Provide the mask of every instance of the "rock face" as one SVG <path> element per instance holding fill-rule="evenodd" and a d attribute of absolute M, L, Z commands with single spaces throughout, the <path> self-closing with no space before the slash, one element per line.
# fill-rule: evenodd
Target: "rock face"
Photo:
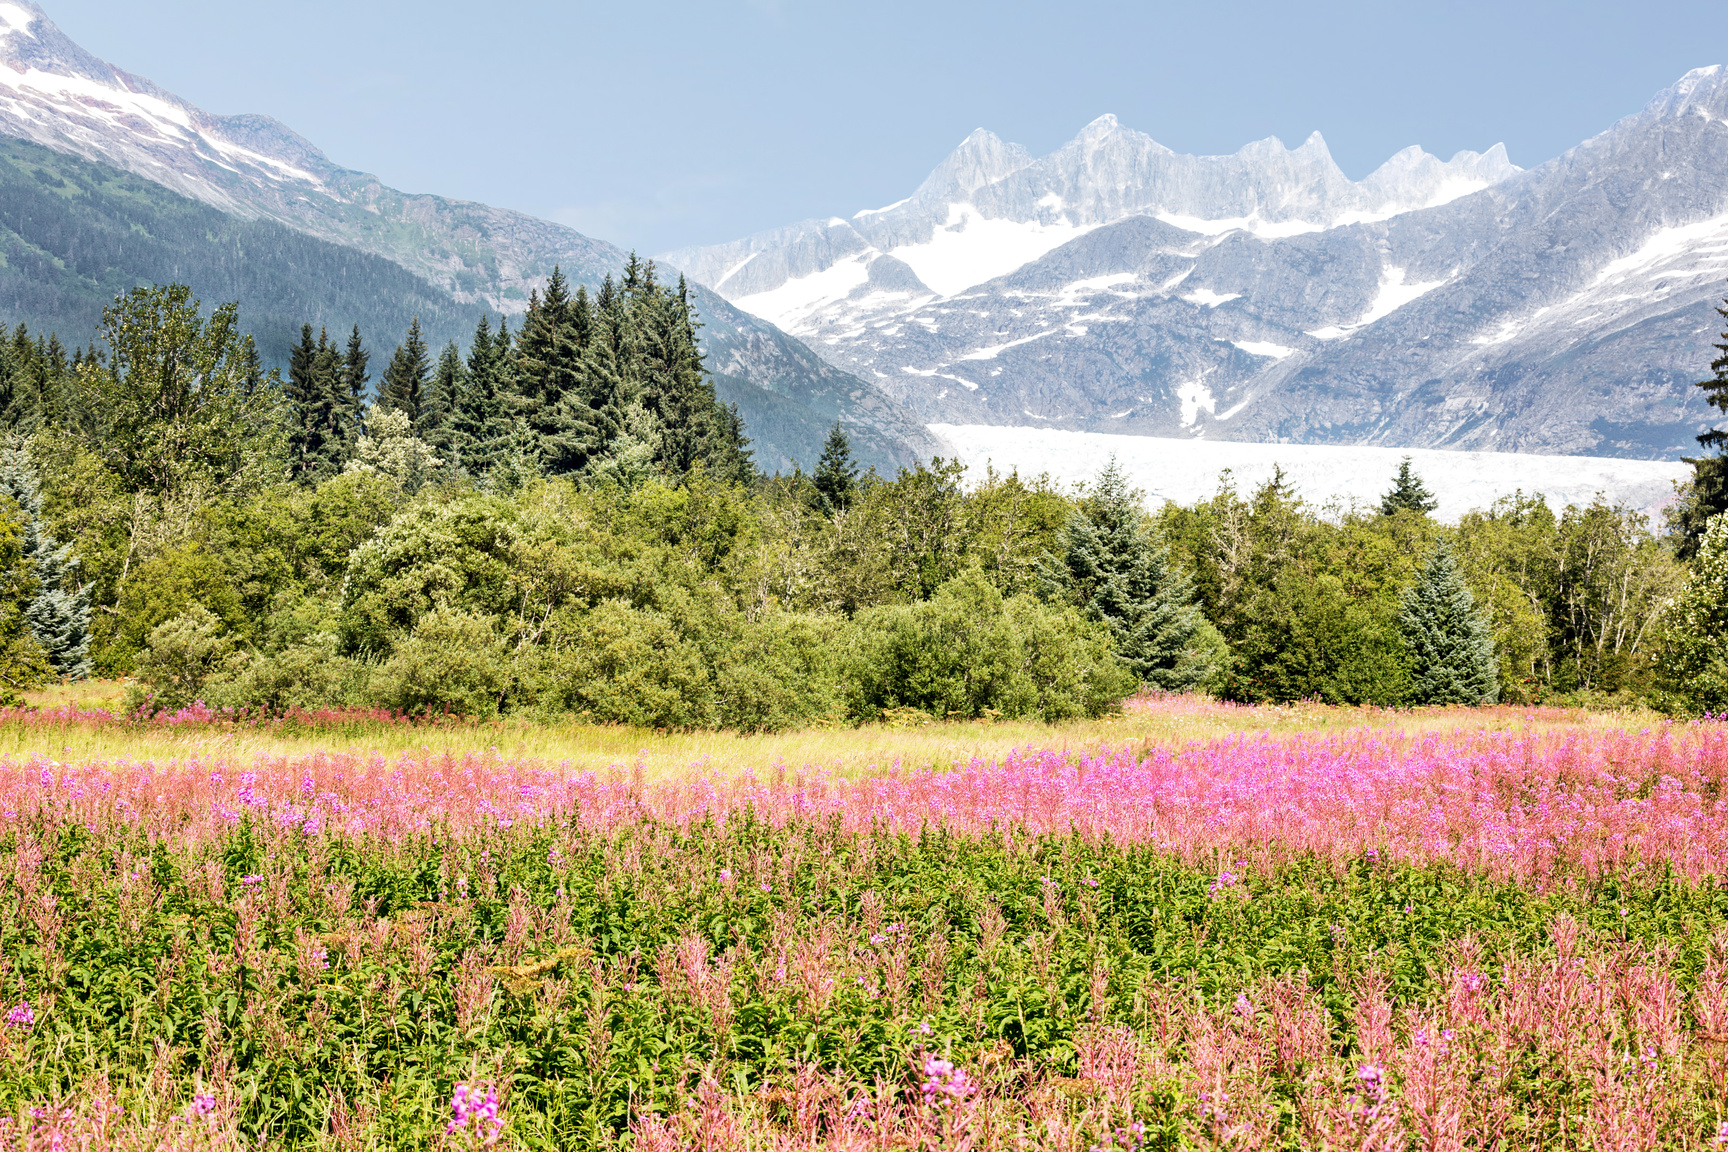
<path fill-rule="evenodd" d="M 928 421 L 1304 443 L 1346 443 L 1659 457 L 1688 452 L 1710 416 L 1692 382 L 1706 374 L 1728 267 L 1728 70 L 1696 69 L 1638 113 L 1541 168 L 1520 172 L 1499 147 L 1442 161 L 1411 147 L 1358 183 L 1343 177 L 1317 134 L 1292 151 L 1269 139 L 1225 157 L 1180 156 L 1105 116 L 1040 160 L 980 129 L 903 202 L 843 219 L 814 221 L 668 258 L 729 299 L 810 342 L 826 358 L 870 379 Z"/>
<path fill-rule="evenodd" d="M 558 224 L 478 203 L 397 192 L 369 174 L 340 168 L 292 130 L 267 116 L 213 116 L 150 82 L 96 58 L 68 39 L 31 0 L 0 1 L 0 133 L 132 173 L 238 217 L 274 220 L 298 231 L 390 260 L 448 294 L 455 303 L 512 314 L 525 311 L 529 294 L 559 265 L 577 281 L 593 284 L 623 264 L 624 252 Z M 723 400 L 739 403 L 766 470 L 815 462 L 828 427 L 836 418 L 850 427 L 864 459 L 886 469 L 943 450 L 943 443 L 872 383 L 823 361 L 775 326 L 697 285 L 695 296 L 706 350 Z"/>

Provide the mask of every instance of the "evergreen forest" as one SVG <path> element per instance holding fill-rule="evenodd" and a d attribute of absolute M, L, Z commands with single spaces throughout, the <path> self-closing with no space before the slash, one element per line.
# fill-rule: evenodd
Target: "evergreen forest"
<path fill-rule="evenodd" d="M 1501 701 L 1655 706 L 1688 714 L 1728 710 L 1728 528 L 1722 510 L 1723 433 L 1712 433 L 1665 524 L 1605 502 L 1554 508 L 1538 493 L 1513 493 L 1451 525 L 1434 519 L 1435 498 L 1406 460 L 1377 506 L 1312 507 L 1278 476 L 1245 492 L 1225 473 L 1208 501 L 1149 509 L 1112 462 L 1079 491 L 1020 474 L 975 476 L 939 457 L 886 475 L 859 466 L 845 427 L 836 423 L 813 470 L 763 474 L 738 410 L 717 400 L 688 287 L 634 257 L 592 293 L 555 272 L 519 318 L 482 315 L 463 344 L 413 315 L 399 333 L 300 327 L 285 372 L 266 368 L 233 303 L 207 309 L 182 285 L 130 289 L 105 308 L 98 344 L 82 349 L 18 324 L 0 349 L 0 699 L 61 679 L 131 677 L 131 709 L 167 713 L 196 704 L 254 714 L 358 707 L 485 718 L 503 714 L 671 729 L 1100 716 L 1134 692 L 1202 692 L 1249 703 L 1307 700 L 1390 707 Z M 1728 412 L 1728 342 L 1700 388 Z"/>

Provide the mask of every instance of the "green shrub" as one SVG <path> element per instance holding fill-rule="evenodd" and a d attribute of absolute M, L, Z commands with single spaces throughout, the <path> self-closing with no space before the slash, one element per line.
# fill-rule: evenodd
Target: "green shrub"
<path fill-rule="evenodd" d="M 510 671 L 503 645 L 491 618 L 440 606 L 421 618 L 411 634 L 374 673 L 370 691 L 377 704 L 408 712 L 447 712 L 487 718 L 498 712 L 510 684 Z"/>
<path fill-rule="evenodd" d="M 586 613 L 574 614 L 565 624 L 557 647 L 542 654 L 533 666 L 534 694 L 543 710 L 572 712 L 598 722 L 616 722 L 658 728 L 713 726 L 713 683 L 700 647 L 683 636 L 666 615 L 656 610 L 636 608 L 621 600 L 608 600 Z"/>
<path fill-rule="evenodd" d="M 295 708 L 311 711 L 326 708 L 340 708 L 369 702 L 369 683 L 372 670 L 366 663 L 340 655 L 337 635 L 319 631 L 270 655 L 254 657 L 231 673 L 215 678 L 207 687 L 206 701 L 213 706 L 260 708 L 276 714 Z"/>
<path fill-rule="evenodd" d="M 1132 689 L 1132 678 L 1112 652 L 1109 638 L 1100 625 L 1084 621 L 1073 608 L 1043 604 L 1025 595 L 1007 598 L 979 571 L 971 570 L 942 585 L 928 602 L 866 610 L 854 619 L 844 667 L 851 715 L 862 720 L 874 720 L 887 710 L 912 708 L 940 717 L 975 718 L 991 714 L 1056 718 L 1101 714 Z"/>
<path fill-rule="evenodd" d="M 178 615 L 151 630 L 147 645 L 136 659 L 137 682 L 127 698 L 129 707 L 136 708 L 147 703 L 154 709 L 177 710 L 204 698 L 205 683 L 237 673 L 242 656 L 236 650 L 236 641 L 220 618 L 197 602 Z"/>
<path fill-rule="evenodd" d="M 730 648 L 716 678 L 716 712 L 719 725 L 748 732 L 786 730 L 819 721 L 840 719 L 844 714 L 835 649 L 840 628 L 835 618 L 795 614 L 771 609 L 747 624 Z"/>

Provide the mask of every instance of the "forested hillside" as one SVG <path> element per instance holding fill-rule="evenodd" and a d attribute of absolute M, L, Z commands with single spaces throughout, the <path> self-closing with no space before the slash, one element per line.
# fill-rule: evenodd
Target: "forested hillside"
<path fill-rule="evenodd" d="M 266 365 L 286 367 L 287 351 L 305 321 L 345 331 L 357 324 L 365 331 L 401 333 L 416 316 L 428 338 L 439 344 L 472 330 L 476 310 L 455 304 L 448 295 L 388 260 L 315 238 L 273 222 L 229 215 L 115 168 L 79 159 L 0 135 L 0 317 L 81 346 L 100 328 L 103 310 L 118 295 L 137 285 L 174 281 L 192 285 L 207 300 L 235 301 Z"/>

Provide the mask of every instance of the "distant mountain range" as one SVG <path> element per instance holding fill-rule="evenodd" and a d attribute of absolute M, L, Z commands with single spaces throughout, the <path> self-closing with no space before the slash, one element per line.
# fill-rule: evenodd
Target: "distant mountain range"
<path fill-rule="evenodd" d="M 590 286 L 621 267 L 626 253 L 560 225 L 476 203 L 397 192 L 372 176 L 338 167 L 292 130 L 265 116 L 217 117 L 82 50 L 28 0 L 0 2 L 0 134 L 14 139 L 0 147 L 0 320 L 56 329 L 68 344 L 88 341 L 103 303 L 132 284 L 182 279 L 209 302 L 236 298 L 267 356 L 284 361 L 288 336 L 305 320 L 343 331 L 358 321 L 372 346 L 387 354 L 416 313 L 436 339 L 467 338 L 483 310 L 519 314 L 556 265 Z M 761 467 L 812 466 L 831 423 L 845 423 L 863 460 L 886 469 L 942 451 L 943 443 L 877 386 L 827 362 L 774 325 L 698 286 L 695 295 L 708 362 L 722 400 L 740 405 Z"/>
<path fill-rule="evenodd" d="M 829 361 L 870 380 L 927 422 L 1257 441 L 1457 448 L 1655 458 L 1690 452 L 1710 416 L 1692 382 L 1706 374 L 1728 270 L 1728 70 L 1698 69 L 1606 132 L 1530 172 L 1513 167 L 1501 146 L 1443 161 L 1411 147 L 1358 183 L 1343 176 L 1317 133 L 1293 151 L 1270 139 L 1218 158 L 1180 155 L 1104 116 L 1055 153 L 1039 159 L 983 130 L 973 133 L 906 201 L 665 256 L 741 308 L 805 339 Z"/>

